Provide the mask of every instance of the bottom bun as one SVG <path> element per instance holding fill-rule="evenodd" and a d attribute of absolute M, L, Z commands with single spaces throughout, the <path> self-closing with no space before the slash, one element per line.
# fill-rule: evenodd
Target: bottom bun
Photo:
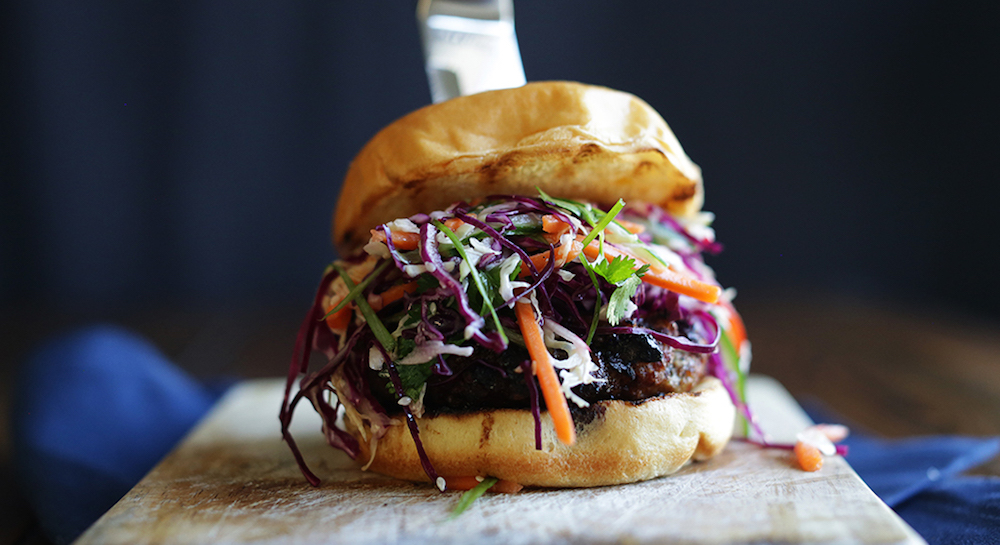
<path fill-rule="evenodd" d="M 542 450 L 535 450 L 534 421 L 530 411 L 504 409 L 464 414 L 445 414 L 417 419 L 422 443 L 437 473 L 443 476 L 491 476 L 529 486 L 560 487 L 586 487 L 619 484 L 646 480 L 675 472 L 691 460 L 705 460 L 720 452 L 731 438 L 735 409 L 726 390 L 718 379 L 706 376 L 691 393 L 678 393 L 637 402 L 613 400 L 594 403 L 585 413 L 590 420 L 577 419 L 577 443 L 568 447 L 557 440 L 549 414 L 542 414 Z M 407 426 L 400 422 L 391 427 L 377 443 L 369 469 L 396 478 L 414 481 L 428 481 Z M 359 439 L 362 451 L 358 459 L 363 462 L 371 459 L 368 443 Z M 348 430 L 358 438 L 358 430 L 349 425 Z"/>

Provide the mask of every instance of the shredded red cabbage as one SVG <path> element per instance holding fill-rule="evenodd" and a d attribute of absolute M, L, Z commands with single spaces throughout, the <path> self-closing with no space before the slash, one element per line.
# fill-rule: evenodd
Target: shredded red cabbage
<path fill-rule="evenodd" d="M 485 319 L 473 310 L 470 306 L 468 296 L 462 285 L 449 273 L 445 270 L 443 261 L 437 247 L 436 235 L 438 231 L 430 222 L 420 226 L 420 243 L 419 248 L 421 257 L 425 260 L 429 273 L 436 278 L 455 300 L 459 308 L 459 312 L 465 317 L 468 323 L 465 329 L 467 337 L 470 337 L 482 345 L 490 347 L 499 352 L 507 348 L 502 339 L 498 336 L 491 338 L 482 332 L 482 328 L 485 324 Z"/>
<path fill-rule="evenodd" d="M 534 422 L 534 432 L 535 446 L 536 450 L 542 450 L 542 433 L 538 386 L 533 378 L 531 362 L 526 360 L 520 364 L 523 377 L 525 380 L 529 394 L 530 406 Z"/>
<path fill-rule="evenodd" d="M 651 336 L 661 343 L 666 344 L 676 349 L 694 353 L 709 354 L 713 352 L 717 349 L 720 337 L 717 326 L 714 340 L 707 344 L 694 342 L 685 337 L 670 335 L 648 328 L 632 326 L 618 326 L 616 327 L 604 327 L 598 328 L 598 333 L 621 334 L 646 334 Z"/>
<path fill-rule="evenodd" d="M 439 230 L 430 222 L 458 219 L 474 228 L 474 236 L 493 251 L 482 251 L 474 269 L 497 290 L 497 267 L 514 254 L 529 271 L 527 288 L 518 297 L 535 292 L 542 315 L 584 339 L 591 328 L 591 318 L 607 303 L 617 286 L 599 275 L 595 284 L 578 260 L 556 267 L 556 248 L 541 230 L 542 216 L 551 215 L 586 234 L 591 227 L 588 218 L 577 217 L 589 210 L 564 201 L 559 205 L 527 196 L 495 196 L 476 206 L 459 202 L 447 210 L 409 217 L 420 233 L 416 248 L 401 249 L 388 223 L 375 228 L 384 235 L 385 250 L 378 250 L 378 238 L 369 243 L 370 251 L 392 261 L 393 267 L 383 267 L 358 297 L 364 299 L 407 284 L 405 295 L 393 297 L 373 315 L 397 341 L 392 355 L 378 342 L 366 320 L 356 315 L 343 330 L 331 331 L 324 319 L 324 297 L 333 292 L 337 272 L 326 272 L 296 339 L 280 415 L 282 433 L 307 481 L 316 486 L 320 480 L 308 469 L 288 429 L 298 401 L 308 398 L 323 420 L 323 433 L 328 443 L 356 458 L 361 448 L 354 437 L 336 424 L 341 399 L 371 424 L 388 422 L 388 416 L 372 395 L 365 374 L 370 372 L 368 351 L 375 346 L 383 358 L 382 377 L 388 379 L 397 400 L 407 395 L 396 362 L 428 342 L 477 346 L 499 352 L 507 348 L 496 323 L 515 332 L 518 327 L 509 308 L 510 301 L 490 301 L 499 312 L 497 322 L 489 321 L 473 305 L 481 296 L 469 297 L 468 277 L 463 282 L 458 275 L 461 256 L 437 242 Z M 599 327 L 599 333 L 647 334 L 673 349 L 708 355 L 707 373 L 720 379 L 741 413 L 753 424 L 748 408 L 740 398 L 718 351 L 722 330 L 705 306 L 663 288 L 641 283 L 631 299 L 635 309 L 628 325 Z M 633 220 L 658 223 L 657 232 L 672 231 L 692 246 L 677 251 L 689 274 L 711 282 L 711 272 L 701 260 L 700 251 L 716 252 L 722 247 L 712 240 L 699 240 L 662 210 L 651 207 L 627 210 Z M 529 360 L 520 364 L 528 389 L 534 424 L 536 449 L 541 449 L 541 409 L 537 386 Z M 423 446 L 413 409 L 400 406 L 426 475 L 436 482 L 438 476 Z M 691 337 L 712 340 L 707 342 L 678 335 L 670 335 L 643 325 L 664 320 L 685 320 L 693 327 Z M 437 353 L 431 361 L 431 373 L 451 379 L 455 378 L 447 359 L 458 356 Z M 372 265 L 364 261 L 377 259 L 362 252 L 342 260 L 346 268 Z M 312 351 L 322 351 L 329 360 L 317 371 L 307 372 Z M 529 254 L 548 253 L 546 265 L 538 271 Z M 292 384 L 301 376 L 298 393 L 291 395 Z M 334 393 L 331 378 L 345 390 Z M 639 240 L 654 240 L 646 232 Z M 412 277 L 414 269 L 427 271 Z M 407 345 L 406 352 L 399 352 L 401 343 Z M 481 366 L 489 363 L 476 357 Z"/>
<path fill-rule="evenodd" d="M 509 249 L 518 255 L 523 263 L 528 267 L 532 277 L 536 279 L 536 283 L 533 289 L 537 288 L 543 315 L 545 315 L 546 309 L 551 309 L 551 302 L 547 292 L 542 284 L 545 278 L 539 279 L 539 273 L 533 262 L 525 251 L 521 247 L 502 235 L 489 225 L 467 214 L 460 212 L 456 212 L 455 217 L 480 229 L 503 246 Z"/>
<path fill-rule="evenodd" d="M 739 440 L 764 448 L 770 448 L 784 450 L 793 450 L 796 444 L 788 443 L 774 443 L 763 439 L 745 438 L 738 438 Z M 840 444 L 835 444 L 836 454 L 843 456 L 847 456 L 849 452 L 849 448 L 848 445 Z"/>
<path fill-rule="evenodd" d="M 715 241 L 707 239 L 700 239 L 692 235 L 689 230 L 674 218 L 667 213 L 651 205 L 646 205 L 644 209 L 625 208 L 623 215 L 637 215 L 641 217 L 648 217 L 662 224 L 672 231 L 677 233 L 690 242 L 698 252 L 706 252 L 712 255 L 717 255 L 723 250 L 723 246 L 719 243 Z"/>
<path fill-rule="evenodd" d="M 402 405 L 403 410 L 408 428 L 415 445 L 422 466 L 432 483 L 436 483 L 439 477 L 426 453 L 419 435 L 419 429 L 412 411 L 408 405 Z M 381 346 L 376 343 L 380 351 L 382 351 L 393 387 L 398 400 L 402 399 L 405 395 L 404 389 L 400 378 L 395 366 L 392 362 L 390 357 Z"/>

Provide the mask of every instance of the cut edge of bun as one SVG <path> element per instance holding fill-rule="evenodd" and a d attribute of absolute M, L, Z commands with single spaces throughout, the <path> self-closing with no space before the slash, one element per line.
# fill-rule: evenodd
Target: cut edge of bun
<path fill-rule="evenodd" d="M 589 422 L 577 422 L 577 443 L 568 447 L 557 440 L 549 414 L 542 413 L 542 450 L 535 450 L 534 421 L 530 411 L 505 409 L 456 415 L 445 414 L 417 419 L 421 441 L 436 472 L 443 477 L 470 476 L 491 476 L 528 486 L 551 487 L 588 487 L 638 482 L 674 473 L 690 461 L 708 459 L 722 451 L 732 435 L 735 410 L 727 391 L 718 379 L 706 376 L 690 393 L 678 393 L 636 402 L 613 400 L 594 403 L 587 414 L 594 416 Z M 359 430 L 349 424 L 348 429 L 361 443 L 360 463 L 370 462 L 370 470 L 403 480 L 428 482 L 407 426 L 397 418 L 384 437 L 377 441 L 373 461 L 369 444 L 360 438 Z"/>

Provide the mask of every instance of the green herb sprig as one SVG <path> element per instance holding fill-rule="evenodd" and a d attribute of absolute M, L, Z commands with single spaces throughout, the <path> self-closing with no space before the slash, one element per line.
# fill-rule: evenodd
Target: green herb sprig
<path fill-rule="evenodd" d="M 474 487 L 463 494 L 449 518 L 453 519 L 459 516 L 466 510 L 480 497 L 488 490 L 498 482 L 498 478 L 488 477 Z"/>
<path fill-rule="evenodd" d="M 360 291 L 354 297 L 356 303 L 366 320 L 375 336 L 385 349 L 387 353 L 392 354 L 395 347 L 395 340 L 364 297 L 359 297 Z M 352 280 L 346 273 L 337 263 L 333 263 L 332 266 L 344 281 L 346 286 L 353 292 L 356 286 Z M 375 277 L 374 270 L 370 276 Z"/>
<path fill-rule="evenodd" d="M 360 295 L 374 280 L 380 273 L 386 269 L 391 262 L 385 261 L 379 265 L 365 278 L 360 283 L 353 287 L 340 303 L 339 303 L 324 316 L 324 319 L 338 312 Z"/>

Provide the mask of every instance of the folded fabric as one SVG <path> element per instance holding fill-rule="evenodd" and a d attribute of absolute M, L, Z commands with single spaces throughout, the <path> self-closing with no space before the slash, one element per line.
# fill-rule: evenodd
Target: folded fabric
<path fill-rule="evenodd" d="M 895 507 L 898 514 L 905 520 L 930 544 L 1000 544 L 1000 477 L 958 477 L 937 482 Z"/>
<path fill-rule="evenodd" d="M 993 459 L 1000 453 L 1000 437 L 987 437 L 931 436 L 893 440 L 877 438 L 857 425 L 848 423 L 852 430 L 851 436 L 843 442 L 849 447 L 847 460 L 859 475 L 880 498 L 891 507 L 929 543 L 982 544 L 1000 544 L 1000 477 L 958 477 L 960 473 Z M 811 400 L 803 404 L 812 419 L 817 422 L 846 422 L 820 403 Z"/>
<path fill-rule="evenodd" d="M 53 338 L 33 353 L 22 366 L 14 393 L 12 417 L 15 468 L 23 491 L 49 540 L 64 544 L 75 538 L 136 484 L 212 406 L 221 392 L 209 389 L 180 371 L 147 341 L 121 328 L 103 325 L 90 327 Z"/>
<path fill-rule="evenodd" d="M 979 438 L 948 436 L 933 436 L 899 440 L 884 440 L 857 434 L 846 442 L 850 449 L 848 461 L 869 486 L 885 503 L 894 508 L 935 485 L 994 458 L 1000 451 L 1000 438 Z"/>

